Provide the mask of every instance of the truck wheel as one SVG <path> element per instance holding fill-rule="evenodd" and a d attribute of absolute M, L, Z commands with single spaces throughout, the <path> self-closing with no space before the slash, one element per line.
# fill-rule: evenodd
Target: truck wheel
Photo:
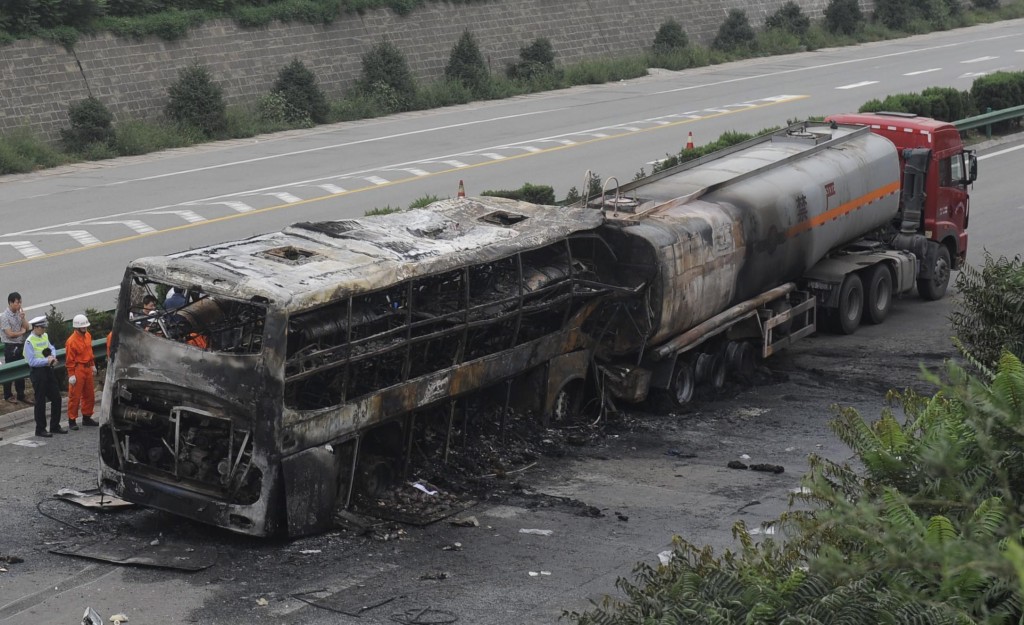
<path fill-rule="evenodd" d="M 848 274 L 844 280 L 841 287 L 838 306 L 831 316 L 832 326 L 834 332 L 847 335 L 854 333 L 861 323 L 864 306 L 864 290 L 862 280 L 855 274 Z"/>
<path fill-rule="evenodd" d="M 683 409 L 693 398 L 696 385 L 696 380 L 694 364 L 687 358 L 680 357 L 677 361 L 672 376 L 669 387 L 661 390 L 657 394 L 658 407 L 667 410 L 676 410 Z"/>
<path fill-rule="evenodd" d="M 731 341 L 728 345 L 726 353 L 726 359 L 735 377 L 742 382 L 747 382 L 752 378 L 756 368 L 756 359 L 754 347 L 750 342 L 744 341 Z"/>
<path fill-rule="evenodd" d="M 356 476 L 356 491 L 370 499 L 377 499 L 384 496 L 395 482 L 396 478 L 393 463 L 385 458 L 371 455 L 367 455 L 362 457 L 357 467 Z"/>
<path fill-rule="evenodd" d="M 943 298 L 946 292 L 950 278 L 951 270 L 951 260 L 948 248 L 944 245 L 940 244 L 933 269 L 931 278 L 922 278 L 917 281 L 918 292 L 922 299 L 930 301 L 934 301 Z"/>
<path fill-rule="evenodd" d="M 562 386 L 556 395 L 552 407 L 550 417 L 545 426 L 566 426 L 574 423 L 580 418 L 583 386 L 582 380 L 571 380 Z"/>
<path fill-rule="evenodd" d="M 893 299 L 892 288 L 892 276 L 885 264 L 878 264 L 869 270 L 867 275 L 866 296 L 864 311 L 864 320 L 871 324 L 880 324 L 885 320 L 891 308 Z"/>

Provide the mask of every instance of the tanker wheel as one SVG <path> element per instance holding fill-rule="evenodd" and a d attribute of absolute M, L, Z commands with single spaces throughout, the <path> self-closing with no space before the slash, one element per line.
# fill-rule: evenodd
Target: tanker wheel
<path fill-rule="evenodd" d="M 734 341 L 729 343 L 727 350 L 727 362 L 735 377 L 742 382 L 746 382 L 752 379 L 757 366 L 754 346 L 749 341 Z"/>
<path fill-rule="evenodd" d="M 950 278 L 951 272 L 951 259 L 949 250 L 946 246 L 940 244 L 934 265 L 932 269 L 932 277 L 918 279 L 917 284 L 919 294 L 923 300 L 934 301 L 943 298 L 946 292 Z"/>
<path fill-rule="evenodd" d="M 725 385 L 727 370 L 727 363 L 723 352 L 709 354 L 710 360 L 708 364 L 708 368 L 704 382 L 715 392 L 721 391 Z"/>
<path fill-rule="evenodd" d="M 893 301 L 892 286 L 892 276 L 888 268 L 883 264 L 879 264 L 870 269 L 867 275 L 866 288 L 866 298 L 864 312 L 864 320 L 871 324 L 881 324 L 889 314 Z"/>
<path fill-rule="evenodd" d="M 676 363 L 668 389 L 659 389 L 657 396 L 659 407 L 669 410 L 677 410 L 685 408 L 694 396 L 696 385 L 696 377 L 694 365 L 689 359 L 679 358 Z"/>
<path fill-rule="evenodd" d="M 839 334 L 849 335 L 855 332 L 861 323 L 864 306 L 864 288 L 861 279 L 855 274 L 849 274 L 844 280 L 840 289 L 839 302 L 831 318 L 833 331 Z"/>

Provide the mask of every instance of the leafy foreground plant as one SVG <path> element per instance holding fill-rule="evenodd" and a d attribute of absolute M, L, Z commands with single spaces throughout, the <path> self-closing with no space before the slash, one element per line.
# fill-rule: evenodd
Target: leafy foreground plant
<path fill-rule="evenodd" d="M 635 581 L 621 579 L 616 583 L 624 598 L 606 598 L 590 612 L 566 614 L 580 624 L 732 623 L 849 623 L 996 624 L 1020 622 L 1022 615 L 1021 586 L 1014 564 L 1024 567 L 1019 549 L 1007 556 L 1009 545 L 1020 545 L 1024 520 L 1024 453 L 1024 366 L 1016 356 L 1005 352 L 989 385 L 950 364 L 940 391 L 930 398 L 892 392 L 890 399 L 905 412 L 901 420 L 890 410 L 870 424 L 849 408 L 830 423 L 836 434 L 854 450 L 859 469 L 813 456 L 803 491 L 793 498 L 812 507 L 787 513 L 778 521 L 790 538 L 785 544 L 768 539 L 756 544 L 741 523 L 733 528 L 740 550 L 715 557 L 709 548 L 700 549 L 677 537 L 669 563 L 656 567 L 641 563 L 634 571 Z"/>

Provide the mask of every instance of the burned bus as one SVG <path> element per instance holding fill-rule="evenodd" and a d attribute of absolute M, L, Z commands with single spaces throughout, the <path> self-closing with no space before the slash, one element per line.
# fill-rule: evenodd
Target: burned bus
<path fill-rule="evenodd" d="M 594 301 L 609 289 L 596 276 L 614 271 L 614 257 L 594 231 L 603 219 L 600 210 L 547 208 L 493 197 L 443 201 L 425 209 L 358 219 L 296 224 L 280 232 L 163 257 L 142 258 L 128 265 L 120 292 L 101 412 L 101 488 L 127 500 L 254 536 L 321 532 L 351 503 L 355 489 L 376 490 L 399 462 L 417 412 L 513 379 L 530 379 L 538 392 L 518 394 L 535 400 L 535 410 L 556 416 L 578 402 L 593 350 L 580 327 Z M 165 303 L 154 314 L 141 314 L 146 295 Z"/>

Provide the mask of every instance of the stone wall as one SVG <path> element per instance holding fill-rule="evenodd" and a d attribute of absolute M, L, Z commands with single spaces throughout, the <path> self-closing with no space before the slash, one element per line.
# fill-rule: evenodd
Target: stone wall
<path fill-rule="evenodd" d="M 168 88 L 182 67 L 194 61 L 207 66 L 224 89 L 228 105 L 249 102 L 268 91 L 281 67 L 297 57 L 313 70 L 330 98 L 339 98 L 361 73 L 361 55 L 377 42 L 387 38 L 401 48 L 418 80 L 428 80 L 441 76 L 453 45 L 464 30 L 472 31 L 493 71 L 518 58 L 519 49 L 537 37 L 549 37 L 556 51 L 556 62 L 564 64 L 624 53 L 636 53 L 649 46 L 659 25 L 667 18 L 677 19 L 694 41 L 709 43 L 730 7 L 742 7 L 756 27 L 785 0 L 501 0 L 464 4 L 429 2 L 405 18 L 384 9 L 346 16 L 329 25 L 277 24 L 265 29 L 241 29 L 229 20 L 215 21 L 193 30 L 187 40 L 169 43 L 153 37 L 138 42 L 105 35 L 81 38 L 71 54 L 58 45 L 38 40 L 21 41 L 0 48 L 0 135 L 22 127 L 49 139 L 56 139 L 60 127 L 67 126 L 67 105 L 91 94 L 105 103 L 118 120 L 152 118 L 162 114 Z M 806 14 L 819 19 L 828 0 L 798 0 Z"/>

